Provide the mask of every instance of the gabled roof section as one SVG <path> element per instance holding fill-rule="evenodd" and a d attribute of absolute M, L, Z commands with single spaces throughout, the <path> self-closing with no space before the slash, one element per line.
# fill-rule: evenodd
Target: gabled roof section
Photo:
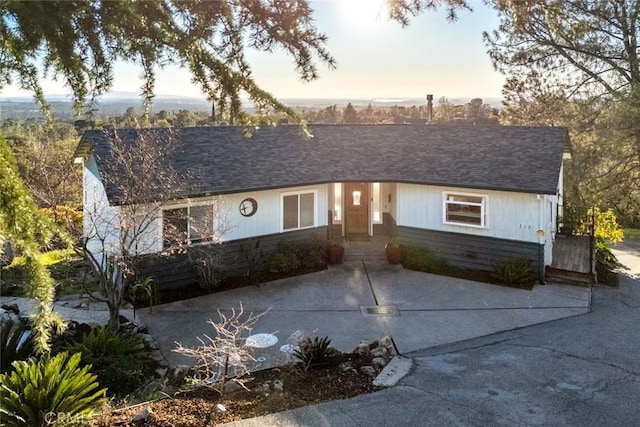
<path fill-rule="evenodd" d="M 547 127 L 421 125 L 309 125 L 313 138 L 304 140 L 297 126 L 289 125 L 260 129 L 246 139 L 241 127 L 202 127 L 165 129 L 117 130 L 120 138 L 130 144 L 142 132 L 160 136 L 172 131 L 176 140 L 176 148 L 169 161 L 178 174 L 185 177 L 185 190 L 179 197 L 191 197 L 214 194 L 224 194 L 329 182 L 361 181 L 398 182 L 546 194 L 556 194 L 564 146 L 569 141 L 566 128 Z M 99 170 L 110 161 L 108 137 L 111 131 L 86 131 L 79 146 L 87 145 L 95 156 Z M 117 204 L 118 191 L 106 182 L 105 186 L 110 200 Z"/>

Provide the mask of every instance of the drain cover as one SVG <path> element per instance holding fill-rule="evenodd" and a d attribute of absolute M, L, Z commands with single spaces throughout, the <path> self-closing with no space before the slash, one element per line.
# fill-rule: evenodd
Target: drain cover
<path fill-rule="evenodd" d="M 399 316 L 399 312 L 396 306 L 391 306 L 361 306 L 361 311 L 364 316 Z"/>

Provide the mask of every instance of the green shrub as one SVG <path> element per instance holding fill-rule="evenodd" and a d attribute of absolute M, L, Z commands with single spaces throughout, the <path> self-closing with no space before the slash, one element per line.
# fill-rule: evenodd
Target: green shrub
<path fill-rule="evenodd" d="M 533 270 L 529 259 L 521 258 L 514 258 L 512 259 L 507 259 L 496 262 L 493 269 L 492 276 L 501 283 L 513 286 L 523 287 L 532 284 L 534 280 Z"/>
<path fill-rule="evenodd" d="M 0 373 L 4 373 L 8 371 L 13 361 L 20 360 L 25 360 L 34 354 L 33 338 L 34 332 L 30 332 L 30 327 L 25 323 L 8 320 L 1 325 L 0 330 Z"/>
<path fill-rule="evenodd" d="M 145 371 L 150 362 L 146 352 L 142 338 L 138 335 L 131 336 L 115 333 L 105 326 L 101 326 L 84 335 L 80 341 L 66 344 L 65 350 L 71 353 L 82 353 L 82 363 L 93 365 L 92 371 L 96 374 L 101 385 L 106 386 L 111 394 L 122 395 L 128 394 L 143 384 L 145 379 Z"/>
<path fill-rule="evenodd" d="M 306 370 L 310 367 L 327 364 L 335 361 L 338 352 L 330 346 L 331 340 L 327 337 L 320 338 L 316 336 L 315 338 L 307 337 L 304 338 L 298 342 L 298 348 L 293 352 L 294 356 L 300 359 Z"/>
<path fill-rule="evenodd" d="M 17 361 L 13 363 L 13 370 L 9 373 L 0 375 L 0 412 L 4 426 L 15 426 L 82 425 L 87 424 L 94 411 L 102 404 L 105 389 L 100 389 L 95 375 L 89 372 L 90 366 L 80 367 L 81 357 L 79 353 L 68 357 L 68 353 L 60 353 L 52 359 L 47 352 L 39 359 L 31 358 L 27 361 Z"/>
<path fill-rule="evenodd" d="M 247 269 L 244 274 L 245 279 L 247 284 L 252 285 L 256 285 L 260 283 L 263 275 L 264 262 L 264 255 L 262 250 L 260 247 L 260 239 L 249 239 L 241 248 L 247 265 Z"/>
<path fill-rule="evenodd" d="M 312 239 L 309 243 L 300 244 L 298 250 L 298 257 L 300 264 L 303 268 L 309 268 L 314 269 L 326 266 L 327 246 L 316 239 Z"/>
<path fill-rule="evenodd" d="M 446 270 L 447 265 L 444 261 L 433 255 L 431 251 L 424 247 L 414 246 L 410 246 L 405 248 L 402 255 L 402 264 L 404 268 L 418 271 L 438 274 Z"/>
<path fill-rule="evenodd" d="M 301 265 L 299 260 L 296 248 L 294 245 L 281 243 L 278 247 L 277 251 L 273 254 L 269 262 L 269 270 L 273 272 L 281 273 L 285 274 L 290 273 L 299 269 Z"/>

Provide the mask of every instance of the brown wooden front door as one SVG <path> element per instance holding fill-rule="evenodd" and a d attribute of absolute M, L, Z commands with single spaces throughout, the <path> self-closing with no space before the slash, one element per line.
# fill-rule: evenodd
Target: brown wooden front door
<path fill-rule="evenodd" d="M 347 238 L 351 235 L 368 236 L 369 232 L 369 199 L 368 183 L 345 183 L 345 208 L 346 232 Z"/>

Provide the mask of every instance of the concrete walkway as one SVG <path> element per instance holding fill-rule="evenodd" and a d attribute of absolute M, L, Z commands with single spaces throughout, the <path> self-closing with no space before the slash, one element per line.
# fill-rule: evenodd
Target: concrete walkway
<path fill-rule="evenodd" d="M 231 307 L 239 308 L 241 302 L 245 311 L 257 313 L 270 309 L 270 313 L 261 318 L 253 329 L 253 333 L 274 333 L 278 338 L 278 343 L 270 348 L 258 350 L 256 356 L 263 358 L 262 368 L 284 363 L 286 355 L 279 350 L 294 331 L 315 332 L 320 336 L 329 336 L 333 346 L 342 351 L 352 351 L 361 341 L 372 341 L 388 335 L 392 338 L 399 353 L 404 354 L 423 349 L 585 313 L 590 309 L 590 288 L 553 284 L 538 286 L 529 291 L 410 271 L 397 266 L 380 263 L 351 262 L 331 267 L 327 270 L 306 275 L 209 295 L 154 307 L 152 313 L 145 309 L 138 312 L 159 345 L 170 365 L 192 364 L 192 360 L 173 352 L 176 341 L 188 346 L 198 346 L 197 336 L 211 335 L 213 331 L 207 320 L 217 320 L 217 310 L 227 313 Z M 366 307 L 387 306 L 394 312 L 390 315 L 368 314 Z"/>

